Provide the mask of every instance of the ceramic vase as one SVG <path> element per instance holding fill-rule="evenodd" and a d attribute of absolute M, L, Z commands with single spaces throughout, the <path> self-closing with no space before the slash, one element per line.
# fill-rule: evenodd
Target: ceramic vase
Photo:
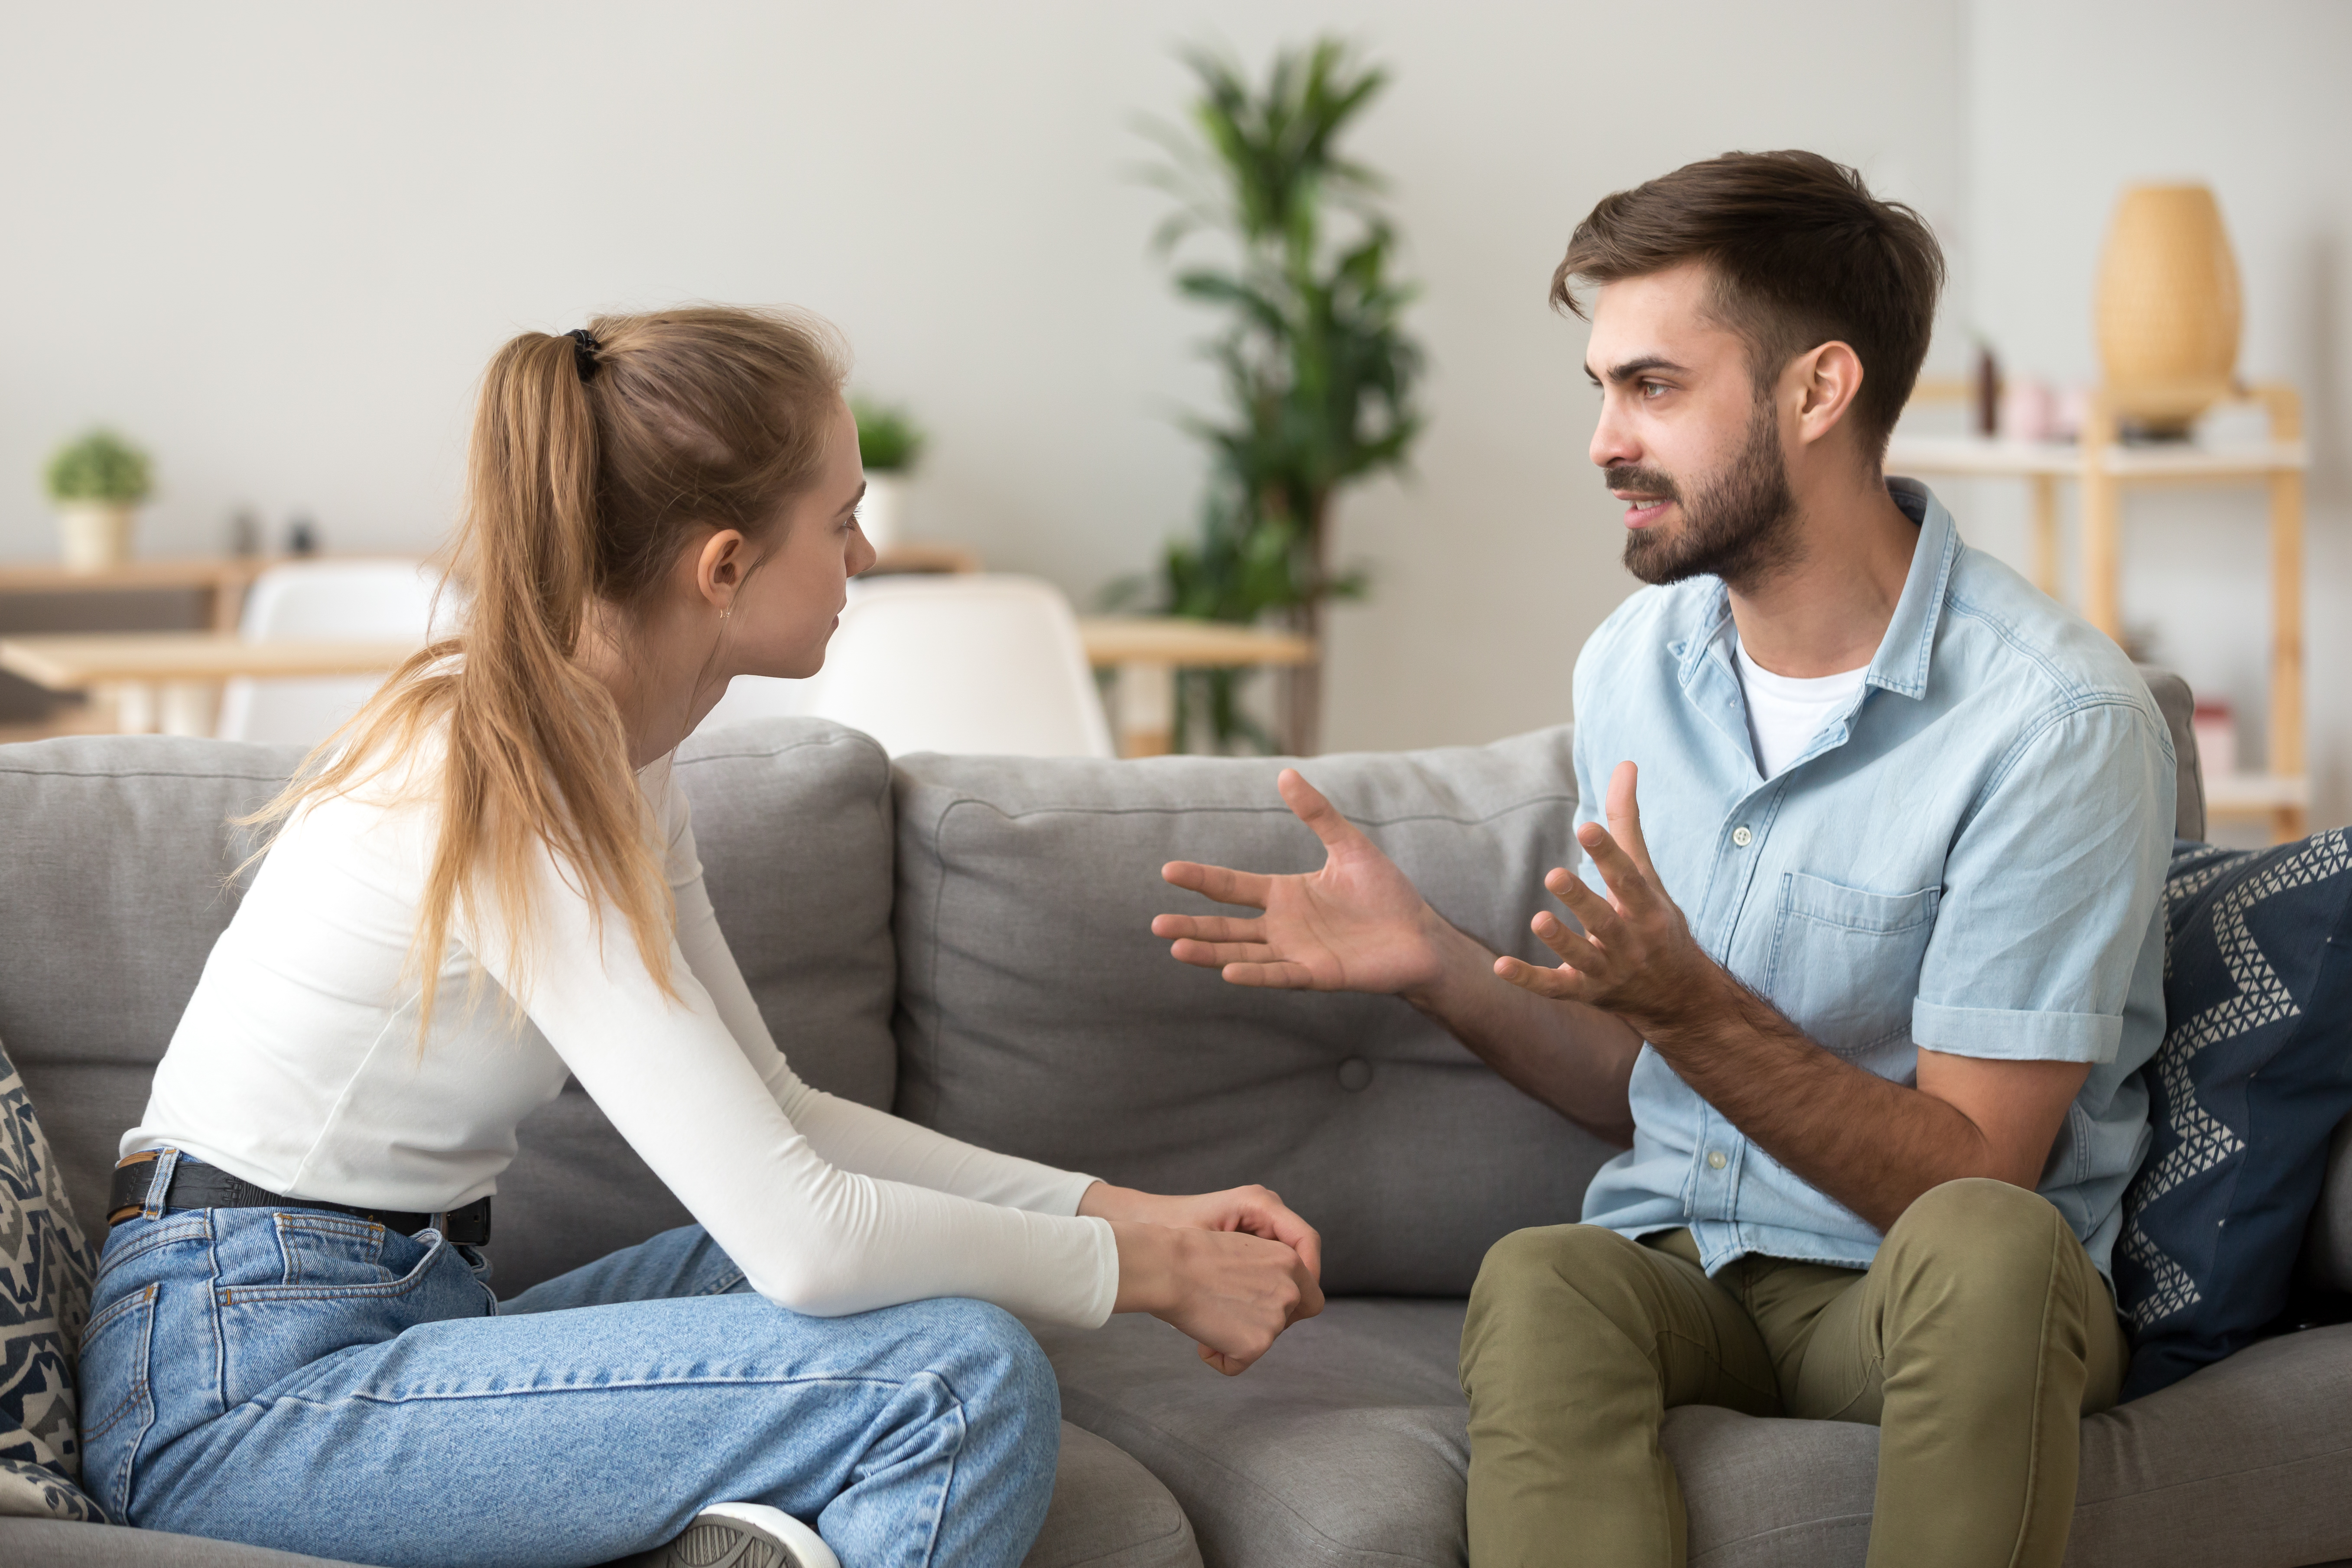
<path fill-rule="evenodd" d="M 68 571 L 85 574 L 100 573 L 128 562 L 135 508 L 129 503 L 89 501 L 62 503 L 58 510 L 62 562 Z"/>
<path fill-rule="evenodd" d="M 2152 436 L 2184 436 L 2192 421 L 2229 389 L 2235 371 L 2242 326 L 2239 273 L 2215 197 L 2206 185 L 2175 184 L 2128 187 L 2113 218 L 2100 270 L 2096 311 L 2098 342 L 2108 395 L 2122 417 Z"/>

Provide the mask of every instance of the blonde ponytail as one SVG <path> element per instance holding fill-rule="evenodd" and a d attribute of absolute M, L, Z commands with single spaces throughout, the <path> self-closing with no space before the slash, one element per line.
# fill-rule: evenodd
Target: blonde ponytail
<path fill-rule="evenodd" d="M 341 794 L 393 771 L 440 725 L 446 753 L 436 777 L 440 824 L 409 963 L 421 973 L 420 1033 L 429 1026 L 453 920 L 477 931 L 503 929 L 508 966 L 526 989 L 538 858 L 548 854 L 585 896 L 625 920 L 646 967 L 669 990 L 675 910 L 612 694 L 579 661 L 596 602 L 618 613 L 605 621 L 625 627 L 680 552 L 706 527 L 735 528 L 761 543 L 793 499 L 814 481 L 846 361 L 832 331 L 810 318 L 718 307 L 595 320 L 585 342 L 532 332 L 507 342 L 486 373 L 468 453 L 467 499 L 451 573 L 467 601 L 460 633 L 414 656 L 253 820 L 280 826 L 308 800 Z"/>

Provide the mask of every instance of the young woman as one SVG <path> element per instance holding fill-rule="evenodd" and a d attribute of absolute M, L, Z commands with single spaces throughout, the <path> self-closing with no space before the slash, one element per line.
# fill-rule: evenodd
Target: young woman
<path fill-rule="evenodd" d="M 657 1562 L 782 1564 L 834 1552 L 847 1567 L 1019 1563 L 1045 1514 L 1056 1458 L 1059 1402 L 1050 1368 L 1013 1313 L 1081 1326 L 1141 1310 L 1182 1328 L 1220 1371 L 1239 1372 L 1320 1300 L 1316 1234 L 1265 1189 L 1157 1197 L 973 1148 L 803 1085 L 778 1052 L 715 921 L 669 755 L 737 676 L 815 673 L 851 577 L 874 561 L 855 518 L 864 484 L 839 350 L 821 325 L 782 315 L 701 308 L 596 321 L 587 331 L 515 338 L 488 368 L 474 436 L 457 575 L 468 594 L 463 632 L 410 661 L 273 805 L 278 836 L 190 1001 L 124 1155 L 82 1363 L 86 1482 L 113 1515 L 138 1524 L 372 1564 L 594 1564 L 646 1551 Z M 572 1076 L 698 1222 L 498 1302 L 473 1247 L 520 1121 Z"/>

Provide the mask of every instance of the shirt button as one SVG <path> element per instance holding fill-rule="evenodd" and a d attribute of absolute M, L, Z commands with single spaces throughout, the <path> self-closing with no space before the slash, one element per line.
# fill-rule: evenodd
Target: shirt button
<path fill-rule="evenodd" d="M 1709 1151 L 1706 1159 L 1709 1168 L 1718 1171 L 1724 1169 L 1727 1163 L 1727 1157 L 1722 1151 Z"/>
<path fill-rule="evenodd" d="M 1745 848 L 1751 843 L 1753 836 L 1749 828 L 1745 826 L 1736 827 L 1731 837 L 1735 847 Z"/>

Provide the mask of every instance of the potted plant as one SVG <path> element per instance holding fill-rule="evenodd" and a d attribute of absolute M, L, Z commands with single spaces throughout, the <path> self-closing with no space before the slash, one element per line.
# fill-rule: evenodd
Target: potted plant
<path fill-rule="evenodd" d="M 146 454 L 108 430 L 96 429 L 58 449 L 46 471 L 47 489 L 59 513 L 63 563 L 68 571 L 97 574 L 129 559 L 131 532 L 137 507 L 152 491 L 151 465 Z"/>
<path fill-rule="evenodd" d="M 1189 135 L 1172 127 L 1150 128 L 1171 158 L 1147 176 L 1180 202 L 1156 237 L 1167 256 L 1198 234 L 1223 240 L 1212 260 L 1181 266 L 1173 281 L 1186 300 L 1224 312 L 1227 325 L 1205 348 L 1221 373 L 1227 405 L 1223 416 L 1186 422 L 1209 450 L 1213 472 L 1197 538 L 1170 545 L 1160 567 L 1161 605 L 1174 615 L 1246 623 L 1270 619 L 1319 640 L 1326 601 L 1362 595 L 1364 574 L 1336 570 L 1328 558 L 1332 500 L 1344 487 L 1404 467 L 1422 422 L 1412 397 L 1423 356 L 1402 321 L 1416 289 L 1391 276 L 1395 231 L 1378 205 L 1382 178 L 1340 153 L 1339 136 L 1386 84 L 1385 71 L 1358 62 L 1341 41 L 1326 37 L 1304 51 L 1279 51 L 1262 86 L 1249 82 L 1234 61 L 1199 50 L 1184 56 L 1199 83 Z M 1218 745 L 1269 742 L 1236 702 L 1243 670 L 1185 671 L 1178 744 L 1195 704 L 1204 704 Z M 1285 749 L 1310 754 L 1318 743 L 1322 671 L 1312 662 L 1290 672 L 1282 715 Z"/>
<path fill-rule="evenodd" d="M 877 552 L 887 552 L 902 539 L 904 487 L 927 439 L 902 407 L 884 405 L 856 398 L 851 405 L 856 422 L 861 460 L 866 472 L 866 490 L 859 510 L 860 527 Z"/>

